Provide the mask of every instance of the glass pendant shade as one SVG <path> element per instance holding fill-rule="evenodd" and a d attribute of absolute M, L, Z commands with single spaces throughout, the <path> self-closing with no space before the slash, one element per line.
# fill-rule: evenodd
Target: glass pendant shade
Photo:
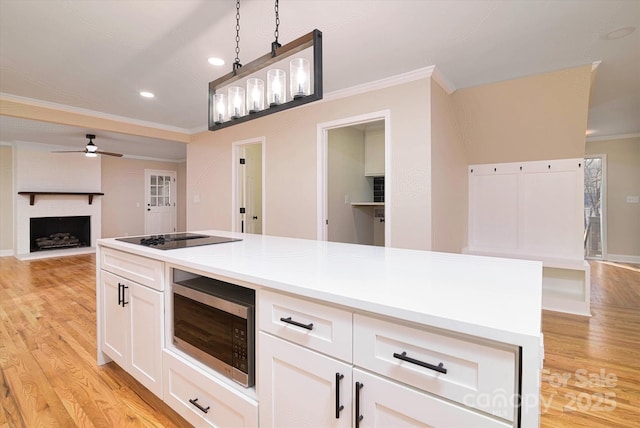
<path fill-rule="evenodd" d="M 322 33 L 316 29 L 283 46 L 276 41 L 271 44 L 271 52 L 243 65 L 235 62 L 231 72 L 209 83 L 208 116 L 208 130 L 213 131 L 235 125 L 322 99 L 323 95 L 322 80 Z"/>
<path fill-rule="evenodd" d="M 219 93 L 221 94 L 215 94 L 214 98 L 213 109 L 213 115 L 215 123 L 218 124 L 225 122 L 229 120 L 227 106 L 228 108 L 227 94 Z"/>
<path fill-rule="evenodd" d="M 270 69 L 267 73 L 267 100 L 270 107 L 282 104 L 286 102 L 286 71 L 279 69 Z"/>
<path fill-rule="evenodd" d="M 310 64 L 308 60 L 304 58 L 296 58 L 290 61 L 290 82 L 291 86 L 290 89 L 293 100 L 306 96 L 310 94 Z"/>
<path fill-rule="evenodd" d="M 250 114 L 258 112 L 264 109 L 264 81 L 261 79 L 255 78 L 251 78 L 247 80 L 247 89 L 246 93 L 247 97 L 247 103 L 248 109 Z"/>
<path fill-rule="evenodd" d="M 229 114 L 232 119 L 238 119 L 245 115 L 245 92 L 244 88 L 237 86 L 233 86 L 228 88 L 228 104 Z"/>

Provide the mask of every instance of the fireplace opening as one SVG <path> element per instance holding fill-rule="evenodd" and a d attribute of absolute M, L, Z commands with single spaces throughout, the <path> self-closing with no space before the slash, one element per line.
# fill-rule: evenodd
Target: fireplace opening
<path fill-rule="evenodd" d="M 90 246 L 91 240 L 90 216 L 69 216 L 65 217 L 39 217 L 30 219 L 30 251 L 32 252 Z"/>

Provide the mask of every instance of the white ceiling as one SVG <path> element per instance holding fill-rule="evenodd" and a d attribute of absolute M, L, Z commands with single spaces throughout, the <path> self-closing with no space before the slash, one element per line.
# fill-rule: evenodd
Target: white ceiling
<path fill-rule="evenodd" d="M 433 65 L 457 89 L 603 61 L 598 68 L 591 100 L 589 126 L 597 137 L 640 133 L 640 27 L 640 0 L 615 0 L 510 0 L 281 0 L 280 5 L 280 42 L 284 44 L 318 27 L 323 33 L 324 89 L 326 93 Z M 235 0 L 24 1 L 0 0 L 0 93 L 144 121 L 192 132 L 207 129 L 207 83 L 229 72 L 235 55 Z M 274 29 L 274 3 L 270 0 L 241 0 L 240 60 L 245 64 L 269 51 Z M 48 125 L 5 117 L 1 118 L 0 141 L 29 141 L 83 147 L 88 129 Z M 184 144 L 141 139 L 97 132 L 96 142 L 101 149 L 140 156 L 185 158 Z M 630 36 L 608 41 L 607 33 L 625 27 L 637 27 Z M 220 56 L 228 63 L 220 68 L 209 65 L 207 57 Z M 178 154 L 159 153 L 161 146 L 179 146 Z M 139 97 L 141 89 L 156 93 L 152 100 Z"/>

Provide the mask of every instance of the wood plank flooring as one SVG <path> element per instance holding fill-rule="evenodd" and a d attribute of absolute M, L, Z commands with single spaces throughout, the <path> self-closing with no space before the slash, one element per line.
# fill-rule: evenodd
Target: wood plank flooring
<path fill-rule="evenodd" d="M 592 318 L 584 318 L 543 311 L 542 325 L 545 345 L 545 358 L 541 389 L 541 427 L 587 427 L 591 428 L 640 427 L 640 265 L 629 265 L 604 262 L 591 262 L 591 298 Z"/>
<path fill-rule="evenodd" d="M 0 427 L 186 427 L 190 425 L 114 363 L 96 366 L 95 259 L 93 254 L 28 261 L 20 261 L 12 257 L 0 257 Z M 640 266 L 592 262 L 592 318 L 588 319 L 549 312 L 543 312 L 543 331 L 545 335 L 545 359 L 541 393 L 541 427 L 640 427 Z"/>
<path fill-rule="evenodd" d="M 95 264 L 94 254 L 29 261 L 19 261 L 12 257 L 0 257 L 0 427 L 190 427 L 188 423 L 114 363 L 96 366 Z"/>

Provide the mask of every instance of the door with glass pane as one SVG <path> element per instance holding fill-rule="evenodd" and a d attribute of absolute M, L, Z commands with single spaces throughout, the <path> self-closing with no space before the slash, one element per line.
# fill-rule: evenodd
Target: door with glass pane
<path fill-rule="evenodd" d="M 596 155 L 585 158 L 584 181 L 584 237 L 585 257 L 589 259 L 604 259 L 606 252 L 606 244 L 605 203 L 606 189 L 605 185 L 606 159 L 604 155 Z"/>
<path fill-rule="evenodd" d="M 146 195 L 145 234 L 155 235 L 160 234 L 171 233 L 176 231 L 176 171 L 145 170 Z"/>

